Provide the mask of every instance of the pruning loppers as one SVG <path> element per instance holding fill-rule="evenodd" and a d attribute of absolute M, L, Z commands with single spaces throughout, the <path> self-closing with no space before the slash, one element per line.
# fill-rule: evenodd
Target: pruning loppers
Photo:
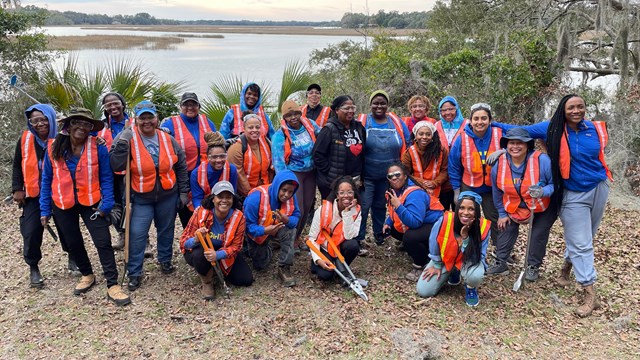
<path fill-rule="evenodd" d="M 231 292 L 224 279 L 224 277 L 217 261 L 212 261 L 211 264 L 217 276 L 223 287 L 226 297 L 230 299 L 230 294 Z M 207 251 L 211 250 L 215 250 L 208 232 L 204 237 L 201 232 L 196 232 L 196 236 L 204 250 Z"/>

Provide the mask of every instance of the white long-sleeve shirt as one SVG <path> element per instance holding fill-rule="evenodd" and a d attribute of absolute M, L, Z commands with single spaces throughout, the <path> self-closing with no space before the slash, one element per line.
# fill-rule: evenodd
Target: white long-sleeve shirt
<path fill-rule="evenodd" d="M 354 238 L 358 235 L 362 218 L 361 213 L 356 207 L 354 207 L 347 211 L 342 211 L 342 213 L 338 210 L 337 201 L 333 201 L 333 212 L 332 221 L 329 228 L 333 229 L 341 222 L 343 222 L 343 227 L 342 229 L 344 238 L 348 240 Z M 328 245 L 327 241 L 320 245 L 316 241 L 320 234 L 321 212 L 322 208 L 318 208 L 314 214 L 308 237 L 316 248 L 320 249 L 320 246 L 326 250 Z M 313 252 L 311 253 L 314 264 L 320 257 Z M 357 212 L 357 216 L 354 218 Z"/>

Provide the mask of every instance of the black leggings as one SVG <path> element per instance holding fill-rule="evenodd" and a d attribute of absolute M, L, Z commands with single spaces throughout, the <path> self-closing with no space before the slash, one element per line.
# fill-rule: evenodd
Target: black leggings
<path fill-rule="evenodd" d="M 421 227 L 414 229 L 409 229 L 403 234 L 399 232 L 392 226 L 390 233 L 393 238 L 403 241 L 404 248 L 412 259 L 415 265 L 424 266 L 429 262 L 429 238 L 433 224 L 429 223 L 425 223 Z"/>
<path fill-rule="evenodd" d="M 231 270 L 228 275 L 225 275 L 225 281 L 236 286 L 250 286 L 254 280 L 251 269 L 240 252 L 236 256 L 236 257 Z M 206 275 L 212 267 L 211 263 L 204 258 L 204 251 L 202 247 L 197 245 L 190 251 L 187 250 L 184 254 L 184 257 L 187 263 L 195 269 L 200 275 Z"/>

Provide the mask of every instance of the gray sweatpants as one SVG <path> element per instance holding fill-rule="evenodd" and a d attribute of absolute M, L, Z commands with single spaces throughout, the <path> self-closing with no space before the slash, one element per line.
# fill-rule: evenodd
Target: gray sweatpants
<path fill-rule="evenodd" d="M 270 242 L 274 237 L 268 237 L 262 244 L 258 244 L 247 236 L 247 241 L 248 253 L 252 260 L 254 269 L 257 270 L 262 270 L 266 268 L 270 262 L 273 256 L 273 251 Z M 293 265 L 294 255 L 294 242 L 296 234 L 296 228 L 290 229 L 286 227 L 282 227 L 276 235 L 280 245 L 279 263 L 278 261 L 279 267 L 289 266 Z"/>
<path fill-rule="evenodd" d="M 443 267 L 439 280 L 435 275 L 428 281 L 423 279 L 424 272 L 429 268 L 434 266 L 434 262 L 431 260 L 425 268 L 418 281 L 416 286 L 417 294 L 421 297 L 434 297 L 449 279 L 450 273 Z M 468 263 L 463 264 L 460 274 L 464 282 L 468 287 L 475 288 L 481 284 L 484 278 L 485 269 L 482 261 L 477 264 L 470 267 Z"/>

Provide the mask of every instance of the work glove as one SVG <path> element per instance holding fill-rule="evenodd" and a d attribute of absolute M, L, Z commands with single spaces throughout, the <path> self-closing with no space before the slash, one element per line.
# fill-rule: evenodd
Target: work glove
<path fill-rule="evenodd" d="M 192 238 L 187 239 L 184 244 L 184 248 L 188 250 L 192 250 L 196 245 L 197 244 L 196 239 L 192 237 Z"/>
<path fill-rule="evenodd" d="M 493 166 L 498 162 L 499 157 L 506 153 L 506 150 L 504 149 L 500 149 L 490 154 L 486 159 L 486 163 L 487 165 L 492 167 Z"/>
<path fill-rule="evenodd" d="M 110 213 L 109 212 L 109 217 L 111 224 L 115 226 L 119 226 L 121 224 L 123 212 L 122 207 L 118 204 L 116 204 L 112 209 Z"/>
<path fill-rule="evenodd" d="M 528 192 L 531 197 L 535 199 L 539 199 L 543 197 L 544 192 L 542 187 L 538 185 L 533 185 L 529 187 Z"/>
<path fill-rule="evenodd" d="M 178 204 L 177 205 L 177 209 L 180 210 L 184 208 L 188 203 L 189 202 L 188 193 L 180 193 L 179 196 Z"/>

